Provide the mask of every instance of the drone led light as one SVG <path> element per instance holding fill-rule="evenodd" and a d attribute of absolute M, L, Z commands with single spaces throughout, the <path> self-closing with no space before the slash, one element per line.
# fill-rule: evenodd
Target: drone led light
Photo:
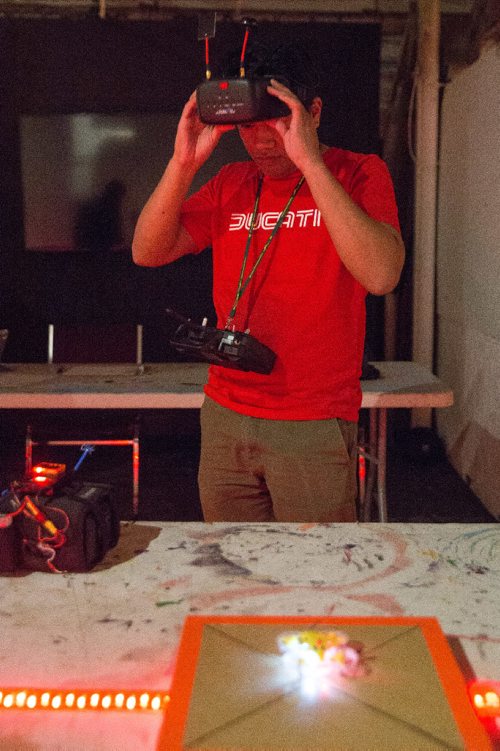
<path fill-rule="evenodd" d="M 354 676 L 360 674 L 361 670 L 359 651 L 350 646 L 348 637 L 345 633 L 338 631 L 321 631 L 310 630 L 301 632 L 281 634 L 278 638 L 278 645 L 287 662 L 293 664 L 301 671 L 316 671 L 322 674 L 333 669 L 342 675 Z"/>

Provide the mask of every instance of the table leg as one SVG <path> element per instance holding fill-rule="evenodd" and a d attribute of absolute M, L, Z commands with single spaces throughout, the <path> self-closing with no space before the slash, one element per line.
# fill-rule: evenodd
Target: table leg
<path fill-rule="evenodd" d="M 364 428 L 360 427 L 358 437 L 358 452 L 357 463 L 358 485 L 359 513 L 359 518 L 364 520 L 365 512 L 366 490 L 366 462 L 365 439 L 365 435 Z"/>
<path fill-rule="evenodd" d="M 28 477 L 31 475 L 32 465 L 33 439 L 32 441 L 32 430 L 31 425 L 28 425 L 26 430 L 25 447 L 25 476 Z"/>
<path fill-rule="evenodd" d="M 365 454 L 368 461 L 368 470 L 366 487 L 364 497 L 362 520 L 366 522 L 370 521 L 373 490 L 377 469 L 378 460 L 377 455 L 377 411 L 374 407 L 369 410 L 369 443 L 368 450 Z"/>
<path fill-rule="evenodd" d="M 137 518 L 139 509 L 139 475 L 140 463 L 139 442 L 139 438 L 137 426 L 136 426 L 134 435 L 132 448 L 133 454 L 132 460 L 133 464 L 133 516 Z"/>
<path fill-rule="evenodd" d="M 387 441 L 387 408 L 378 408 L 378 443 L 377 460 L 378 464 L 377 481 L 379 522 L 387 522 L 387 506 L 386 483 L 386 463 Z"/>

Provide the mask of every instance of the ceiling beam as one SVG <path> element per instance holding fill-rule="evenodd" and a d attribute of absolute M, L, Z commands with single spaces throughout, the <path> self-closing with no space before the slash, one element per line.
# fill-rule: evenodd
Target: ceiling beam
<path fill-rule="evenodd" d="M 187 12 L 195 13 L 199 12 L 214 11 L 237 18 L 246 15 L 272 15 L 280 20 L 293 19 L 302 16 L 326 21 L 347 15 L 370 18 L 375 17 L 407 14 L 412 0 L 0 0 L 0 15 L 9 16 L 70 16 L 93 13 L 103 15 L 103 5 L 106 17 L 142 18 L 159 19 Z M 473 0 L 442 0 L 441 7 L 442 13 L 459 14 L 468 14 L 472 11 Z"/>

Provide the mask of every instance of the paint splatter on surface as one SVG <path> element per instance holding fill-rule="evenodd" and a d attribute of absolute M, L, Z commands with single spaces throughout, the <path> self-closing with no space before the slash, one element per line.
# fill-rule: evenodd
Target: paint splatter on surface
<path fill-rule="evenodd" d="M 1 582 L 2 611 L 0 621 L 2 636 L 0 675 L 5 685 L 15 680 L 25 685 L 71 685 L 75 675 L 80 675 L 85 686 L 166 687 L 169 667 L 173 664 L 184 620 L 189 613 L 287 615 L 419 615 L 436 617 L 446 634 L 455 635 L 475 674 L 494 679 L 500 675 L 500 528 L 493 525 L 367 524 L 331 525 L 156 523 L 144 522 L 124 526 L 119 544 L 100 568 L 85 574 L 58 577 L 36 572 L 26 577 L 7 578 Z M 26 660 L 26 653 L 43 632 L 43 661 Z M 146 550 L 148 555 L 131 556 L 134 550 Z M 65 641 L 60 635 L 72 635 Z"/>

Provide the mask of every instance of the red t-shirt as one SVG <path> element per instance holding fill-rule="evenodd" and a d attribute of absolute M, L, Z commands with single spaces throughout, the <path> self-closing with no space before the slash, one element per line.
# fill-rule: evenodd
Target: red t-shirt
<path fill-rule="evenodd" d="M 266 375 L 211 365 L 205 393 L 218 403 L 237 412 L 256 417 L 291 420 L 338 418 L 356 421 L 361 400 L 360 378 L 364 343 L 366 290 L 356 281 L 340 260 L 305 182 L 296 196 L 286 217 L 239 302 L 234 322 L 236 330 L 247 330 L 276 353 L 277 357 L 272 374 Z M 223 329 L 234 301 L 258 185 L 258 167 L 251 161 L 228 165 L 184 203 L 181 222 L 200 250 L 212 246 L 214 272 L 213 294 L 219 327 Z M 325 163 L 354 201 L 375 219 L 399 228 L 392 182 L 385 163 L 378 157 L 332 148 L 323 153 Z M 246 278 L 300 177 L 298 172 L 284 179 L 264 177 L 257 218 L 245 274 Z"/>

